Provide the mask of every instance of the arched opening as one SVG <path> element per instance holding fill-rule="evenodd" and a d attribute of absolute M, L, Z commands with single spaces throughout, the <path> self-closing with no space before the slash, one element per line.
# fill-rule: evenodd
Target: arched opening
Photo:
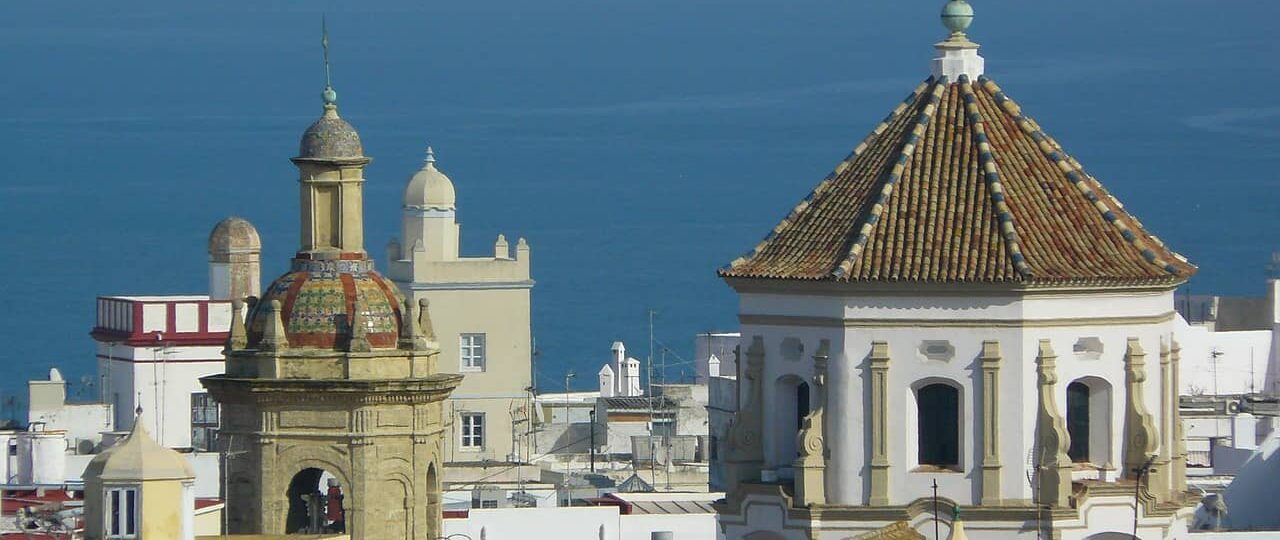
<path fill-rule="evenodd" d="M 1081 464 L 1091 464 L 1099 467 L 1111 464 L 1111 388 L 1109 383 L 1102 378 L 1089 376 L 1078 379 L 1067 386 L 1066 397 L 1066 420 L 1070 443 L 1067 454 L 1073 462 Z"/>
<path fill-rule="evenodd" d="M 286 534 L 303 533 L 307 534 L 336 533 L 345 532 L 344 492 L 336 477 L 322 469 L 308 468 L 296 473 L 290 482 L 287 494 L 288 507 L 286 519 Z"/>
<path fill-rule="evenodd" d="M 791 465 L 797 457 L 796 437 L 803 424 L 803 419 L 811 410 L 811 392 L 808 384 L 795 375 L 787 375 L 778 379 L 775 384 L 776 396 L 770 415 L 774 422 L 773 440 L 775 445 L 773 465 L 779 468 L 779 474 L 783 477 L 789 477 Z"/>
<path fill-rule="evenodd" d="M 1067 388 L 1067 427 L 1070 440 L 1068 455 L 1072 461 L 1077 463 L 1089 461 L 1090 440 L 1089 435 L 1090 431 L 1089 390 L 1088 386 L 1081 382 L 1076 381 L 1069 384 Z"/>
<path fill-rule="evenodd" d="M 918 449 L 918 464 L 952 469 L 959 467 L 960 425 L 959 391 L 956 387 L 942 383 L 933 383 L 917 389 Z"/>

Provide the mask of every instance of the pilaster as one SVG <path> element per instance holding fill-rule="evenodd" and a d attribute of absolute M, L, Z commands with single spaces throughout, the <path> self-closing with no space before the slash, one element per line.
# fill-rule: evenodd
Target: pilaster
<path fill-rule="evenodd" d="M 727 486 L 736 486 L 744 481 L 758 480 L 763 464 L 763 451 L 761 435 L 762 427 L 762 378 L 765 350 L 762 336 L 754 336 L 746 353 L 746 367 L 743 377 L 746 388 L 745 403 L 742 403 L 729 429 L 728 440 L 728 455 L 726 461 L 725 473 Z"/>
<path fill-rule="evenodd" d="M 888 342 L 874 341 L 872 345 L 869 361 L 871 376 L 871 407 L 868 413 L 867 423 L 870 427 L 871 433 L 870 490 L 869 504 L 873 506 L 889 506 L 889 472 L 888 423 L 887 380 L 890 358 Z"/>
<path fill-rule="evenodd" d="M 1124 434 L 1127 448 L 1124 456 L 1125 474 L 1132 479 L 1138 475 L 1134 471 L 1145 466 L 1149 458 L 1155 454 L 1158 447 L 1158 432 L 1153 418 L 1146 408 L 1143 389 L 1147 378 L 1145 367 L 1145 352 L 1136 336 L 1128 338 L 1125 357 L 1126 387 L 1126 418 Z"/>
<path fill-rule="evenodd" d="M 1001 359 L 1001 349 L 998 341 L 990 340 L 983 342 L 981 361 L 982 377 L 983 437 L 982 487 L 981 505 L 999 505 L 1001 501 L 1000 489 L 1002 476 L 999 455 L 1000 436 L 999 431 L 999 403 L 1000 399 L 999 374 Z"/>
<path fill-rule="evenodd" d="M 1065 421 L 1056 403 L 1056 386 L 1058 379 L 1056 372 L 1056 355 L 1048 339 L 1040 339 L 1038 348 L 1037 363 L 1038 387 L 1038 405 L 1035 462 L 1039 474 L 1037 504 L 1064 508 L 1070 506 L 1072 463 L 1068 456 L 1070 440 Z"/>
<path fill-rule="evenodd" d="M 1173 416 L 1172 427 L 1173 432 L 1171 437 L 1174 442 L 1174 449 L 1171 464 L 1172 488 L 1176 496 L 1180 496 L 1187 491 L 1186 472 L 1186 462 L 1187 452 L 1186 443 L 1180 408 L 1180 359 L 1181 347 L 1176 340 L 1171 339 L 1171 349 L 1170 353 L 1172 380 L 1173 400 L 1172 412 Z"/>
<path fill-rule="evenodd" d="M 797 435 L 797 445 L 799 456 L 793 465 L 796 471 L 795 484 L 795 501 L 798 506 L 805 507 L 816 504 L 825 504 L 825 472 L 827 453 L 825 446 L 825 411 L 827 399 L 827 393 L 825 385 L 830 351 L 830 341 L 823 338 L 813 358 L 814 364 L 813 386 L 815 393 L 815 404 L 810 413 L 804 418 L 802 428 Z"/>
<path fill-rule="evenodd" d="M 1161 338 L 1159 346 L 1160 386 L 1160 414 L 1158 426 L 1159 434 L 1159 454 L 1155 464 L 1155 470 L 1150 473 L 1150 484 L 1154 495 L 1161 501 L 1171 500 L 1171 490 L 1173 484 L 1171 462 L 1175 449 L 1172 425 L 1174 418 L 1172 410 L 1176 405 L 1176 389 L 1171 387 L 1172 380 L 1170 350 L 1165 338 Z"/>

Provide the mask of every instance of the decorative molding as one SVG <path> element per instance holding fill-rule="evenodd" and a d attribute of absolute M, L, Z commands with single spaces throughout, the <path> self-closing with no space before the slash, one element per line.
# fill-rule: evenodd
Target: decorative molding
<path fill-rule="evenodd" d="M 889 504 L 889 471 L 890 465 L 888 439 L 888 395 L 887 378 L 890 361 L 889 344 L 884 341 L 873 341 L 869 357 L 871 406 L 867 414 L 871 417 L 865 420 L 871 431 L 870 491 L 869 502 L 870 506 L 884 506 Z"/>
<path fill-rule="evenodd" d="M 1159 441 L 1159 435 L 1153 418 L 1146 408 L 1143 388 L 1147 378 L 1145 367 L 1145 353 L 1138 338 L 1130 337 L 1127 341 L 1125 357 L 1126 407 L 1126 419 L 1124 433 L 1126 448 L 1123 459 L 1125 476 L 1132 478 L 1134 474 L 1133 470 L 1143 467 L 1149 457 L 1157 452 Z"/>
<path fill-rule="evenodd" d="M 825 385 L 830 352 L 830 343 L 828 339 L 822 339 L 813 357 L 814 367 L 813 385 L 814 389 L 815 405 L 803 421 L 796 438 L 799 457 L 793 465 L 796 471 L 795 485 L 796 503 L 802 506 L 825 503 L 825 470 L 827 458 L 827 450 L 824 442 L 825 426 L 825 410 L 827 402 L 827 393 Z"/>
<path fill-rule="evenodd" d="M 744 374 L 747 389 L 746 400 L 731 421 L 728 432 L 728 454 L 725 468 L 726 486 L 736 486 L 745 481 L 758 479 L 763 462 L 762 432 L 762 380 L 765 350 L 763 336 L 754 335 L 746 352 L 746 367 Z"/>
<path fill-rule="evenodd" d="M 1072 487 L 1072 474 L 1073 466 L 1067 454 L 1070 442 L 1065 421 L 1056 403 L 1056 386 L 1058 379 L 1056 372 L 1056 356 L 1048 339 L 1040 339 L 1038 348 L 1037 369 L 1039 394 L 1035 456 L 1038 494 L 1037 503 L 1053 507 L 1069 507 Z"/>
<path fill-rule="evenodd" d="M 899 318 L 847 318 L 781 315 L 741 314 L 738 319 L 742 325 L 818 327 L 840 328 L 861 327 L 905 327 L 998 328 L 1026 328 L 1068 326 L 1108 326 L 1158 324 L 1173 321 L 1175 311 L 1169 311 L 1161 314 L 1150 316 L 1051 318 L 1035 319 L 981 319 L 965 318 L 943 319 Z"/>
<path fill-rule="evenodd" d="M 413 291 L 458 290 L 485 290 L 492 289 L 496 290 L 515 289 L 531 289 L 535 284 L 535 280 L 507 281 L 483 282 L 446 282 L 436 283 L 412 282 L 393 280 L 396 284 Z M 515 261 L 515 259 L 496 259 L 493 261 Z"/>
<path fill-rule="evenodd" d="M 982 491 L 980 505 L 999 505 L 1001 501 L 1001 491 L 1002 468 L 999 457 L 1000 432 L 999 434 L 1000 402 L 999 373 L 1002 358 L 999 341 L 989 340 L 983 342 L 981 354 L 983 423 Z"/>

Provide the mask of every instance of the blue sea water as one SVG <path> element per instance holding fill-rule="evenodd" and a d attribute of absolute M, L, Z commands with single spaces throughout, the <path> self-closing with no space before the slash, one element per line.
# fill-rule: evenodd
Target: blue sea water
<path fill-rule="evenodd" d="M 532 248 L 539 387 L 556 390 L 571 367 L 586 388 L 616 338 L 647 353 L 647 311 L 656 310 L 656 336 L 672 349 L 670 379 L 688 374 L 693 333 L 735 328 L 736 300 L 714 271 L 758 242 L 928 71 L 942 0 L 608 0 L 515 0 L 354 2 L 211 1 L 207 2 L 0 2 L 0 220 L 6 260 L 0 267 L 0 394 L 26 394 L 23 382 L 57 365 L 73 380 L 93 370 L 91 329 L 96 294 L 200 293 L 206 286 L 205 237 L 216 220 L 234 213 L 254 221 L 264 238 L 264 281 L 283 271 L 297 243 L 296 173 L 291 163 L 301 131 L 321 112 L 320 17 L 329 17 L 334 77 L 343 115 L 359 129 L 373 164 L 366 173 L 366 244 L 382 262 L 386 241 L 398 233 L 400 191 L 430 142 L 457 186 L 465 252 L 486 253 L 499 232 L 528 238 Z M 1198 293 L 1259 294 L 1268 253 L 1280 247 L 1280 61 L 1280 42 L 1273 29 L 1280 7 L 1270 0 L 1168 0 L 1160 2 L 979 0 L 971 37 L 982 44 L 989 74 L 1160 237 L 1202 268 L 1191 285 Z"/>

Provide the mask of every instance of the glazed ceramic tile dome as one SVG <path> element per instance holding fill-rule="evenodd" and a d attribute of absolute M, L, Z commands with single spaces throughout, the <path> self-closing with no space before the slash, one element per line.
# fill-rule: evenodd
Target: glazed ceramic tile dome
<path fill-rule="evenodd" d="M 290 347 L 345 350 L 352 334 L 351 321 L 355 320 L 356 306 L 360 307 L 368 341 L 372 348 L 396 348 L 398 339 L 404 298 L 394 284 L 373 270 L 372 260 L 352 260 L 312 261 L 295 259 L 293 270 L 276 279 L 267 289 L 248 315 L 247 325 L 251 347 L 261 337 L 272 300 L 281 303 L 281 317 Z"/>
<path fill-rule="evenodd" d="M 325 106 L 325 113 L 304 132 L 300 142 L 299 158 L 310 159 L 322 159 L 359 157 L 363 155 L 362 143 L 356 130 L 337 114 L 336 106 L 328 102 Z"/>

